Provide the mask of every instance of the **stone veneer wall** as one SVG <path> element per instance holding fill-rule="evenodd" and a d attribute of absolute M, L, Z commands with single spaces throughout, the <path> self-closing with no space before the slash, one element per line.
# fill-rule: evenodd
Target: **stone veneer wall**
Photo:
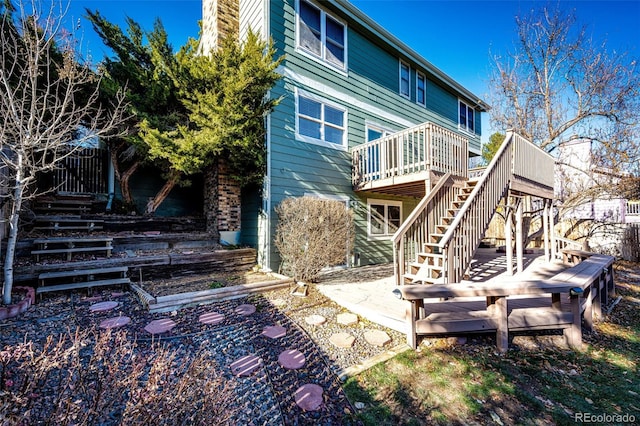
<path fill-rule="evenodd" d="M 216 171 L 214 166 L 205 172 L 204 214 L 207 221 L 207 231 L 217 236 L 220 231 L 231 231 L 240 230 L 241 224 L 241 186 L 229 176 L 229 171 L 223 159 L 219 159 Z M 203 32 L 201 43 L 202 52 L 206 53 L 217 48 L 221 39 L 230 34 L 239 34 L 239 0 L 203 0 L 202 18 Z"/>
<path fill-rule="evenodd" d="M 218 191 L 217 221 L 218 231 L 235 231 L 240 230 L 241 222 L 241 188 L 239 183 L 230 177 L 229 171 L 223 159 L 218 164 L 218 178 L 217 193 Z"/>

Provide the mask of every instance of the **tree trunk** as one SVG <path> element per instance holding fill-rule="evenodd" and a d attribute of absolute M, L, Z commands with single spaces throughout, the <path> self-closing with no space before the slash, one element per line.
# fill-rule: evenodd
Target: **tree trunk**
<path fill-rule="evenodd" d="M 118 160 L 119 151 L 116 149 L 110 151 L 111 155 L 111 160 L 113 165 L 116 178 L 120 185 L 122 197 L 125 203 L 130 205 L 134 204 L 134 202 L 129 184 L 129 180 L 134 173 L 140 166 L 140 161 L 136 161 L 123 173 L 121 172 Z"/>
<path fill-rule="evenodd" d="M 129 183 L 131 177 L 140 166 L 140 162 L 136 161 L 121 175 L 120 182 L 122 196 L 124 202 L 130 205 L 134 204 L 134 202 Z"/>
<path fill-rule="evenodd" d="M 13 203 L 9 223 L 9 232 L 5 256 L 4 271 L 4 281 L 2 303 L 6 305 L 11 304 L 11 296 L 12 292 L 15 251 L 18 233 L 18 224 L 24 190 L 26 184 L 23 180 L 22 176 L 23 172 L 22 167 L 22 156 L 18 153 L 18 166 L 16 172 L 16 181 L 13 197 Z"/>
<path fill-rule="evenodd" d="M 171 191 L 175 186 L 179 180 L 180 176 L 180 172 L 172 172 L 169 178 L 164 185 L 156 195 L 152 198 L 150 198 L 146 206 L 145 215 L 153 215 L 157 209 L 167 197 Z"/>

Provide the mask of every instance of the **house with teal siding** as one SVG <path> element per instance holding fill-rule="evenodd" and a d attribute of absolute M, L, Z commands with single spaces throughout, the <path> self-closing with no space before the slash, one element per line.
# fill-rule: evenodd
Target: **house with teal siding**
<path fill-rule="evenodd" d="M 264 267 L 278 271 L 279 258 L 273 242 L 278 219 L 274 209 L 287 197 L 311 196 L 343 201 L 355 213 L 357 234 L 355 246 L 345 263 L 353 266 L 389 262 L 393 259 L 392 237 L 441 178 L 446 175 L 454 182 L 467 179 L 467 158 L 481 154 L 481 115 L 489 108 L 481 99 L 439 69 L 346 0 L 203 0 L 203 46 L 215 47 L 219 35 L 237 31 L 241 39 L 251 29 L 266 38 L 271 37 L 279 55 L 286 55 L 279 71 L 283 77 L 272 90 L 270 96 L 283 99 L 266 120 L 267 134 L 268 169 L 262 194 L 243 193 L 242 242 L 258 249 L 258 262 Z"/>

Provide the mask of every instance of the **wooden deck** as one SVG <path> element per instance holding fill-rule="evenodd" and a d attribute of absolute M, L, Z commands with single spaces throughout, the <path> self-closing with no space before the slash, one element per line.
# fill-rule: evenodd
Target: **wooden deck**
<path fill-rule="evenodd" d="M 366 267 L 334 272 L 324 276 L 318 286 L 321 292 L 346 308 L 372 321 L 404 333 L 412 334 L 406 313 L 413 303 L 395 298 L 392 292 L 398 288 L 394 282 L 392 265 Z M 523 294 L 503 295 L 506 301 L 506 314 L 509 321 L 508 332 L 513 332 L 560 328 L 571 330 L 574 320 L 568 290 L 573 284 L 557 281 L 562 287 L 562 295 L 554 298 L 551 293 L 537 294 Z M 543 260 L 543 256 L 539 253 L 525 255 L 523 272 L 514 276 L 506 275 L 506 255 L 496 253 L 494 249 L 479 249 L 472 264 L 470 280 L 463 281 L 460 286 L 488 286 L 510 288 L 517 283 L 538 283 L 547 281 L 573 266 L 557 262 L 549 263 Z M 455 322 L 457 317 L 466 317 L 467 324 L 457 331 L 461 333 L 496 331 L 495 319 L 488 320 L 487 309 L 488 298 L 484 296 L 454 298 L 444 301 L 436 298 L 424 299 L 424 316 L 419 335 L 444 335 L 455 334 L 457 326 L 446 326 L 440 330 L 436 327 L 429 328 L 427 319 L 444 324 Z M 598 291 L 581 301 L 579 310 L 584 311 L 596 297 L 598 302 L 604 299 Z M 574 275 L 578 286 L 585 275 L 570 272 L 559 277 L 563 279 Z M 590 308 L 585 318 L 588 327 L 591 323 Z M 475 325 L 467 320 L 475 315 L 479 318 Z M 600 316 L 599 306 L 594 311 Z"/>

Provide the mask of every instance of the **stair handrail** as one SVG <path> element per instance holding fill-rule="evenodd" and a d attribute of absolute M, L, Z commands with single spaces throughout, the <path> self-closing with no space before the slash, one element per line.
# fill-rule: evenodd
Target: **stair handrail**
<path fill-rule="evenodd" d="M 425 210 L 427 210 L 438 193 L 445 185 L 452 182 L 452 173 L 448 172 L 441 178 L 431 190 L 429 190 L 407 218 L 396 231 L 392 238 L 394 266 L 394 275 L 396 278 L 396 285 L 400 285 L 401 279 L 405 272 L 405 261 L 404 250 L 402 242 L 406 234 Z"/>
<path fill-rule="evenodd" d="M 469 209 L 484 186 L 487 180 L 491 177 L 499 162 L 503 161 L 503 156 L 508 149 L 510 157 L 510 174 L 513 175 L 513 154 L 512 145 L 515 138 L 514 132 L 508 131 L 504 141 L 498 150 L 484 173 L 477 183 L 467 199 L 465 201 L 460 210 L 456 215 L 438 244 L 439 248 L 444 252 L 445 248 L 449 245 L 454 235 L 458 232 L 458 228 L 466 213 Z M 445 252 L 445 257 L 443 265 L 445 273 L 449 274 L 449 262 L 451 261 Z M 449 281 L 452 278 L 447 276 Z M 454 282 L 459 281 L 456 278 Z"/>

